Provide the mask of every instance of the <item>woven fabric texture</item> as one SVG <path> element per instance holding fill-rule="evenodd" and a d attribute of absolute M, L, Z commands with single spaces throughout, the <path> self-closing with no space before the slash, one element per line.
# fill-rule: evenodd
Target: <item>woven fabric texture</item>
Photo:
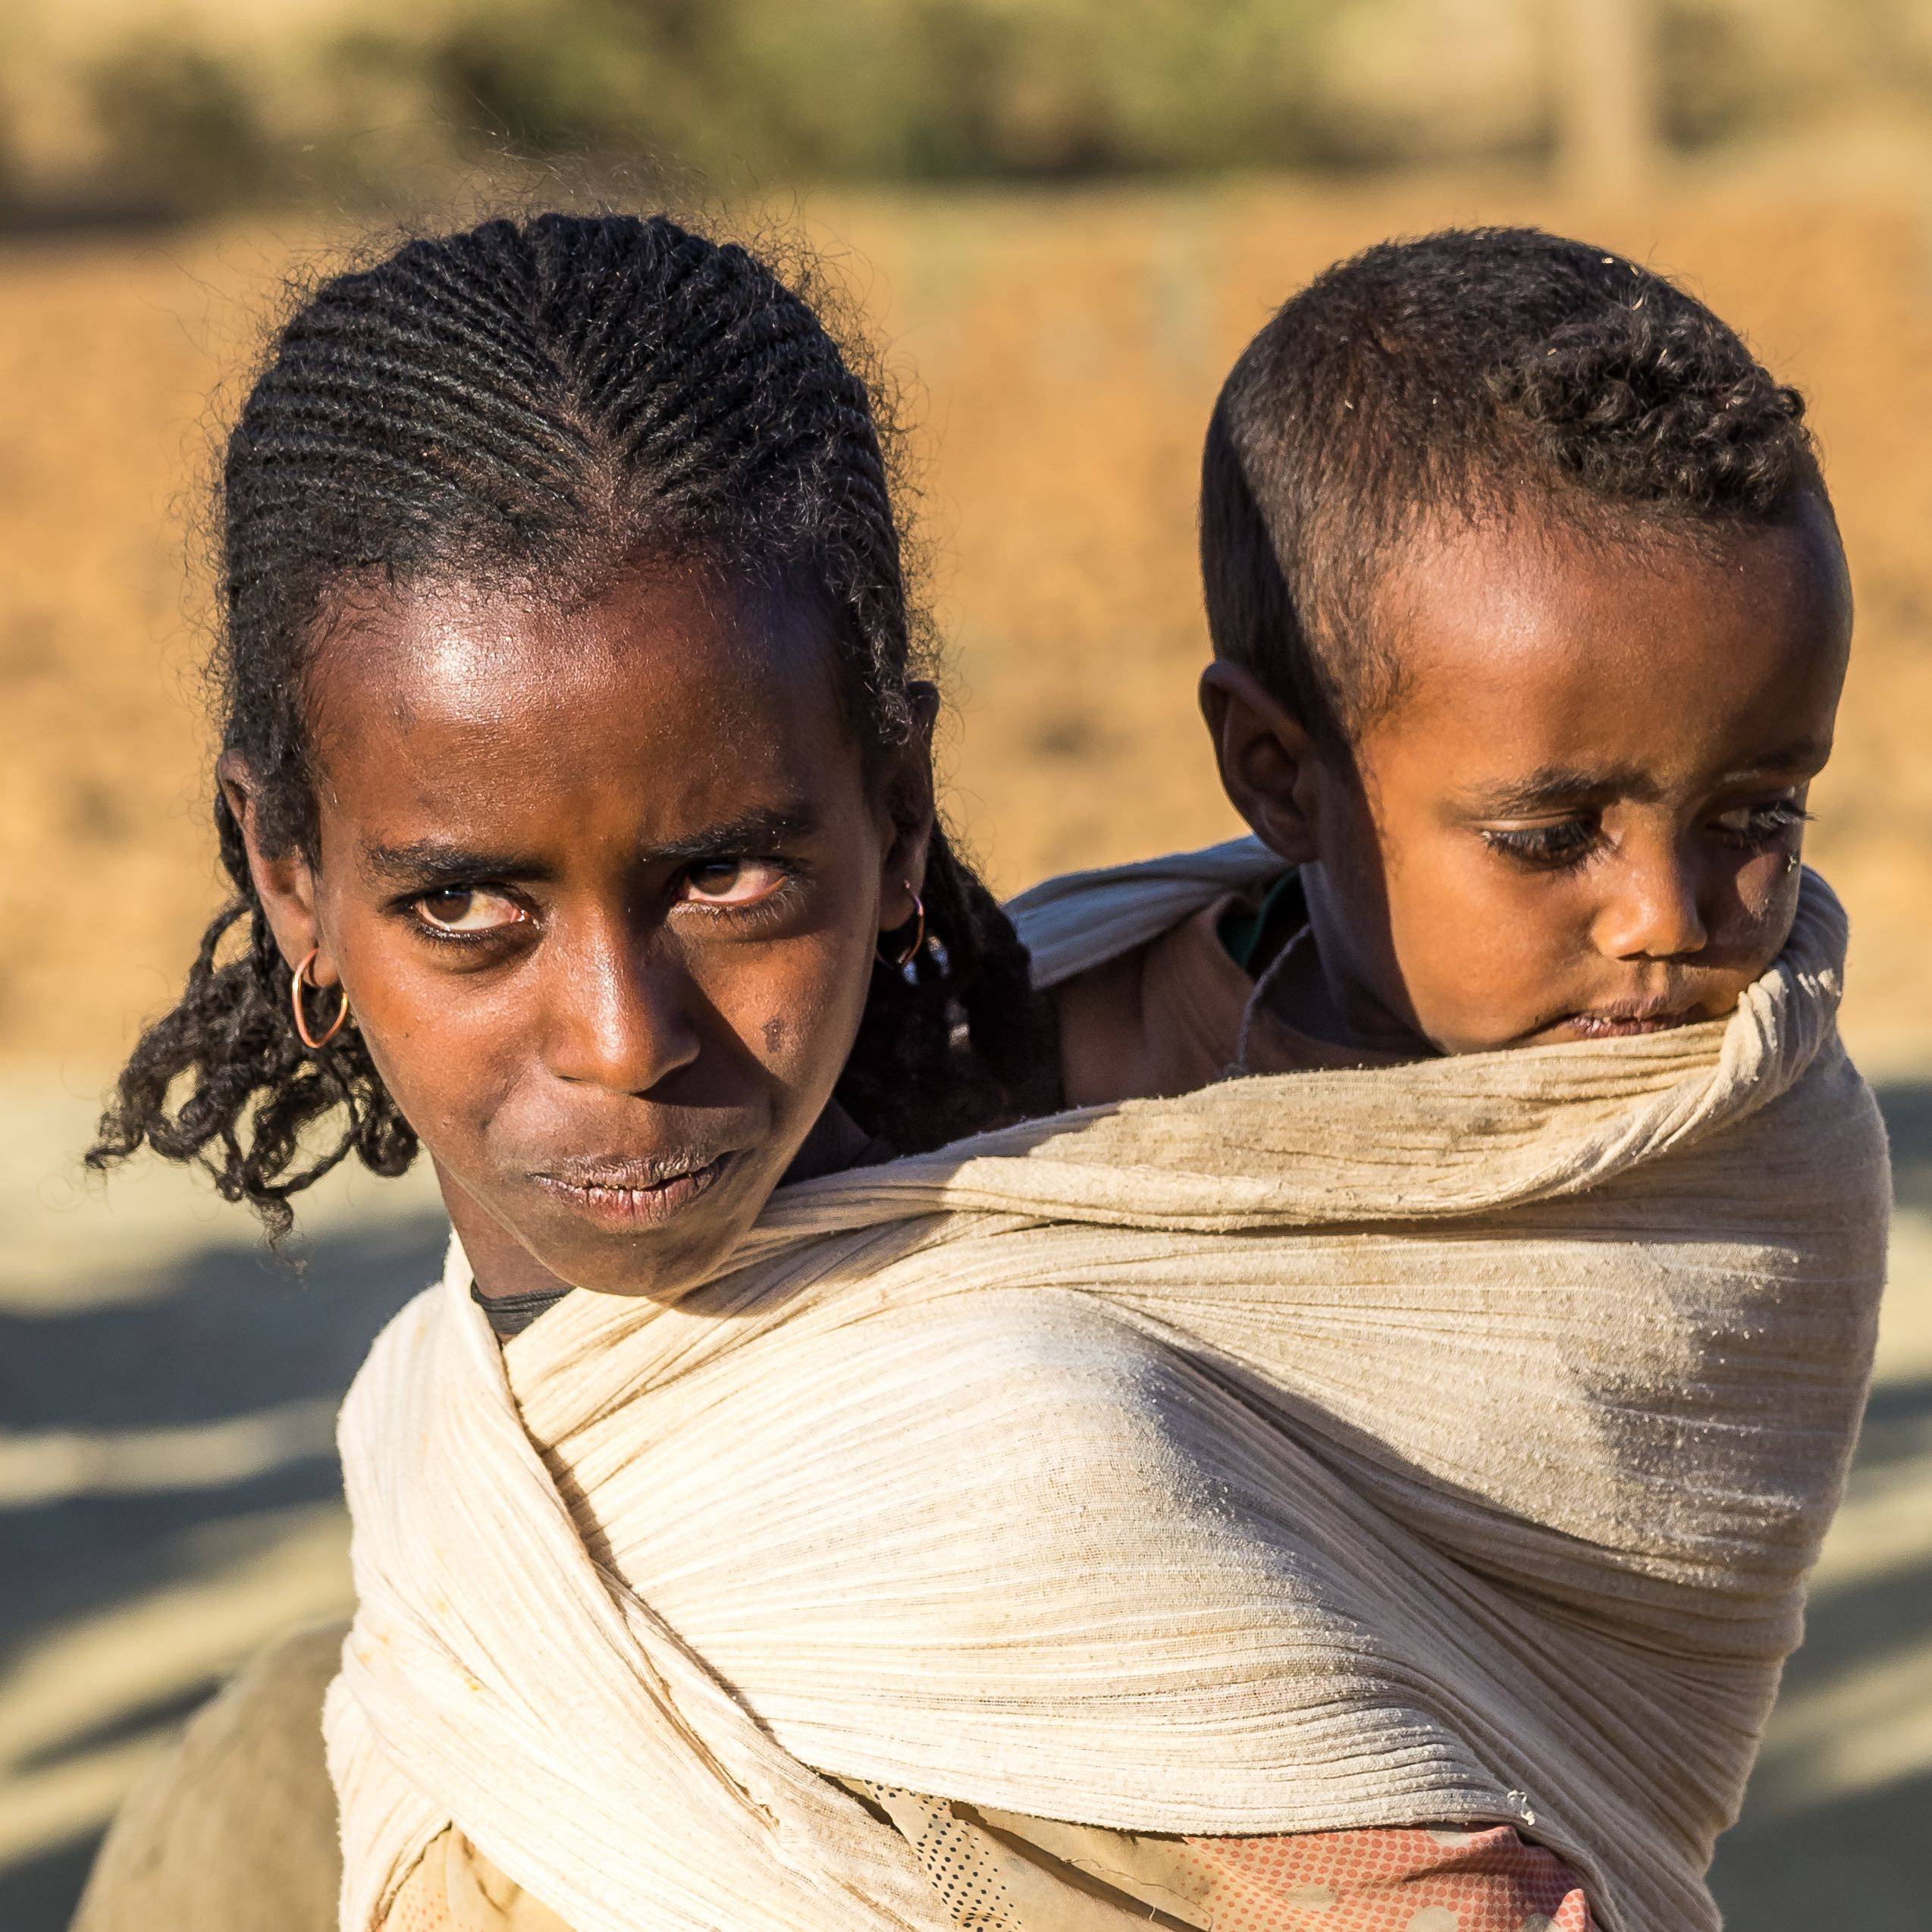
<path fill-rule="evenodd" d="M 935 1932 L 947 1921 L 906 1842 L 825 1775 L 1116 1831 L 1249 1836 L 1390 1825 L 1510 1824 L 1570 1864 L 1610 1932 L 1705 1932 L 1718 1923 L 1702 1874 L 1738 1800 L 1849 1457 L 1869 1371 L 1890 1194 L 1881 1126 L 1835 1032 L 1846 925 L 1829 890 L 1808 877 L 1788 949 L 1730 1019 L 1664 1034 L 1347 1072 L 1232 1080 L 1189 1096 L 1055 1117 L 920 1157 L 782 1189 L 724 1272 L 677 1303 L 579 1293 L 498 1350 L 462 1256 L 384 1332 L 350 1394 L 342 1423 L 359 1604 L 327 1723 L 344 1832 L 343 1927 L 367 1932 L 426 1844 L 452 1824 L 578 1932 Z M 1045 980 L 1139 942 L 1279 862 L 1240 845 L 1059 883 L 1019 908 Z"/>

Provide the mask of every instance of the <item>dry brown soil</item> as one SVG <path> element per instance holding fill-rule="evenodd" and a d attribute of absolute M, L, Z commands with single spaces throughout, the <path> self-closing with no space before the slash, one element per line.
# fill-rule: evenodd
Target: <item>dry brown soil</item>
<path fill-rule="evenodd" d="M 1923 205 L 1880 193 L 1802 201 L 1767 187 L 1686 187 L 1642 209 L 1567 204 L 1508 183 L 1329 191 L 1253 183 L 1197 190 L 814 202 L 808 212 L 911 387 L 935 607 L 952 662 L 952 811 L 1003 888 L 1054 870 L 1209 839 L 1231 830 L 1193 714 L 1190 688 L 1205 648 L 1193 560 L 1193 495 L 1199 441 L 1212 394 L 1236 350 L 1275 303 L 1322 265 L 1374 237 L 1457 220 L 1535 218 L 1587 234 L 1689 277 L 1811 397 L 1855 569 L 1861 628 L 1836 761 L 1818 789 L 1813 855 L 1850 903 L 1857 927 L 1850 1015 L 1855 1043 L 1874 1059 L 1920 1060 L 1932 1047 L 1918 945 L 1932 892 L 1931 552 L 1924 538 L 1932 504 L 1932 262 Z M 201 513 L 213 441 L 287 269 L 321 258 L 315 234 L 259 227 L 130 239 L 15 243 L 0 249 L 0 1057 L 93 1077 L 170 993 L 214 901 L 196 673 L 205 632 L 189 532 Z"/>

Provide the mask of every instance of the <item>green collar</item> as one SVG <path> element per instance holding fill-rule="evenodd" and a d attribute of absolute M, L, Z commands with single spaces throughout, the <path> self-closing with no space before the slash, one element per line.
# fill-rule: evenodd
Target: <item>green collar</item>
<path fill-rule="evenodd" d="M 1237 903 L 1218 921 L 1217 931 L 1222 946 L 1234 963 L 1252 977 L 1252 962 L 1258 957 L 1274 957 L 1281 944 L 1306 921 L 1306 912 L 1297 869 L 1291 868 L 1271 885 L 1259 905 L 1251 909 Z"/>

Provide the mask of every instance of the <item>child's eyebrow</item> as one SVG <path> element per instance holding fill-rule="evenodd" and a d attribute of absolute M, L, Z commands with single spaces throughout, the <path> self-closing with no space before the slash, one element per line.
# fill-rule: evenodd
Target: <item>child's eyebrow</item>
<path fill-rule="evenodd" d="M 1593 771 L 1549 765 L 1493 788 L 1466 792 L 1459 801 L 1465 810 L 1477 814 L 1507 815 L 1603 803 L 1614 798 L 1650 803 L 1662 797 L 1664 789 L 1653 776 L 1635 767 L 1616 767 Z M 1830 742 L 1809 738 L 1791 742 L 1731 769 L 1714 782 L 1721 785 L 1741 784 L 1774 775 L 1788 782 L 1815 773 L 1827 761 Z"/>
<path fill-rule="evenodd" d="M 1829 738 L 1807 737 L 1790 742 L 1735 768 L 1727 777 L 1730 781 L 1741 781 L 1765 773 L 1814 775 L 1829 761 L 1833 741 Z"/>
<path fill-rule="evenodd" d="M 1532 811 L 1622 798 L 1646 801 L 1660 795 L 1656 780 L 1640 770 L 1628 768 L 1586 772 L 1575 767 L 1543 767 L 1522 778 L 1463 795 L 1461 804 L 1472 811 L 1499 814 Z"/>

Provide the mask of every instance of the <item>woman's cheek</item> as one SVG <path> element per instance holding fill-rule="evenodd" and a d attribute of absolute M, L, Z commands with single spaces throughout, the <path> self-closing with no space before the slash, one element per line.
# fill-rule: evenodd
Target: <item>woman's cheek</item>
<path fill-rule="evenodd" d="M 842 1068 L 863 1008 L 870 969 L 856 961 L 847 935 L 814 935 L 808 939 L 758 949 L 765 957 L 731 973 L 728 983 L 707 988 L 708 996 L 771 1080 L 786 1090 L 829 1091 Z"/>
<path fill-rule="evenodd" d="M 364 1018 L 363 1036 L 371 1059 L 395 1103 L 430 1152 L 446 1160 L 480 1143 L 486 1121 L 497 1112 L 517 1075 L 505 1052 L 516 1030 L 506 1030 L 489 1002 L 469 999 L 450 974 L 425 971 L 419 962 L 397 959 L 377 980 L 381 989 Z"/>

